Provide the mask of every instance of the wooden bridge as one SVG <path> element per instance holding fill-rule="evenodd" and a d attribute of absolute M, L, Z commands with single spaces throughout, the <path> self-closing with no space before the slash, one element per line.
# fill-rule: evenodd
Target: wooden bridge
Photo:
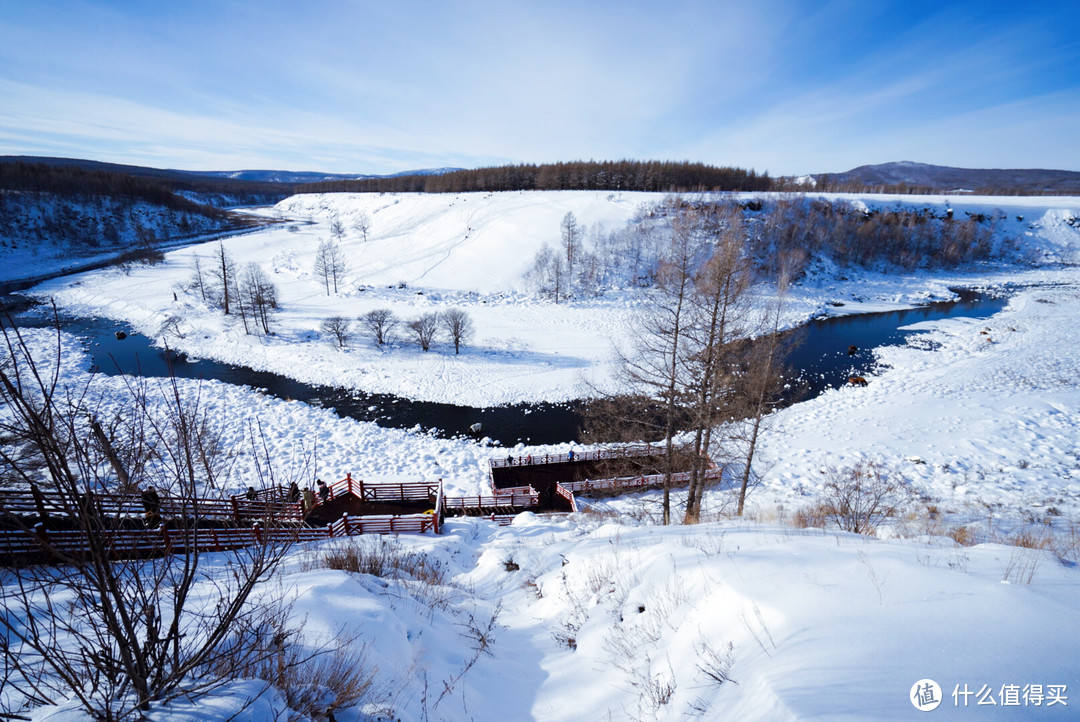
<path fill-rule="evenodd" d="M 658 471 L 663 466 L 665 455 L 663 447 L 648 445 L 633 445 L 616 448 L 560 454 L 514 455 L 489 459 L 489 481 L 495 493 L 526 482 L 539 491 L 539 511 L 578 511 L 576 495 L 614 494 L 662 486 L 668 475 Z M 692 478 L 691 457 L 682 454 L 676 461 L 682 468 L 670 474 L 670 483 L 674 486 L 685 486 Z M 706 456 L 703 475 L 707 482 L 719 480 L 723 472 Z"/>
<path fill-rule="evenodd" d="M 89 553 L 88 533 L 114 557 L 135 557 L 192 551 L 225 551 L 253 545 L 303 542 L 368 533 L 439 533 L 445 516 L 473 516 L 508 525 L 521 511 L 577 511 L 576 494 L 614 493 L 662 485 L 665 474 L 649 473 L 593 478 L 594 472 L 644 464 L 662 453 L 655 447 L 643 446 L 557 455 L 529 455 L 489 460 L 490 495 L 445 497 L 442 482 L 367 483 L 350 475 L 328 485 L 325 497 L 316 493 L 311 502 L 279 485 L 240 495 L 198 498 L 160 494 L 152 516 L 141 493 L 86 492 L 77 496 L 42 490 L 33 484 L 27 491 L 0 490 L 0 564 L 80 558 Z M 722 472 L 708 459 L 704 478 L 716 481 Z M 692 472 L 682 470 L 671 475 L 673 484 L 686 484 Z M 522 477 L 533 480 L 525 485 L 512 482 Z"/>

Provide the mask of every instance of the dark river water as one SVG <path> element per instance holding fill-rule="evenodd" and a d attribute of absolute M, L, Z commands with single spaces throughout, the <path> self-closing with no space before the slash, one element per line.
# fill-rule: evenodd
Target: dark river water
<path fill-rule="evenodd" d="M 172 373 L 181 378 L 210 379 L 257 388 L 281 398 L 294 399 L 335 410 L 340 416 L 375 422 L 383 426 L 410 429 L 417 427 L 443 437 L 488 437 L 508 447 L 518 443 L 545 444 L 577 440 L 580 431 L 582 402 L 562 404 L 539 403 L 479 408 L 415 401 L 384 394 L 369 394 L 298 382 L 278 375 L 206 360 L 196 360 L 152 346 L 150 340 L 109 319 L 61 318 L 64 329 L 85 338 L 97 369 L 103 373 L 161 377 Z M 844 384 L 849 376 L 866 374 L 874 364 L 873 347 L 901 343 L 910 333 L 898 329 L 917 322 L 955 317 L 987 318 L 1003 308 L 1007 300 L 963 292 L 961 301 L 935 304 L 910 310 L 836 317 L 812 321 L 796 332 L 801 342 L 788 356 L 787 365 L 798 372 L 790 402 L 804 399 Z M 22 313 L 17 321 L 23 326 L 41 326 L 47 323 L 39 313 Z M 116 339 L 116 331 L 128 333 L 124 340 Z M 481 425 L 479 433 L 469 430 L 476 423 Z M 849 356 L 852 344 L 859 350 Z"/>

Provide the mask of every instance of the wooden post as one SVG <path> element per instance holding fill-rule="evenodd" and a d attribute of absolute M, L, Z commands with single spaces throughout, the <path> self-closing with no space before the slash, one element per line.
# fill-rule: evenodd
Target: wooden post
<path fill-rule="evenodd" d="M 252 527 L 256 543 L 261 544 L 263 540 L 262 535 L 262 531 L 261 526 L 259 522 L 255 522 Z"/>
<path fill-rule="evenodd" d="M 351 535 L 349 520 L 349 516 L 346 512 L 342 517 L 343 530 L 346 536 Z"/>
<path fill-rule="evenodd" d="M 235 496 L 230 497 L 233 512 L 234 522 L 239 526 L 241 519 L 240 508 L 239 503 Z"/>

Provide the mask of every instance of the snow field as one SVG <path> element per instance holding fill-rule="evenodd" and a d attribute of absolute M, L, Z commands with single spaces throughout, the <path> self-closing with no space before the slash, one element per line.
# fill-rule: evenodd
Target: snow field
<path fill-rule="evenodd" d="M 1059 565 L 1047 551 L 1019 550 L 1036 568 L 1034 583 L 1002 581 L 1017 549 L 990 544 L 960 549 L 943 539 L 889 540 L 763 524 L 725 522 L 689 527 L 628 526 L 588 516 L 544 518 L 526 514 L 504 529 L 477 520 L 450 520 L 443 538 L 401 537 L 402 551 L 424 551 L 450 572 L 445 589 L 419 591 L 411 582 L 330 571 L 287 572 L 282 579 L 310 628 L 331 635 L 355 635 L 377 667 L 390 708 L 401 720 L 506 719 L 569 720 L 619 718 L 674 720 L 693 718 L 755 720 L 850 719 L 909 719 L 915 711 L 906 697 L 913 682 L 929 676 L 945 689 L 947 712 L 996 716 L 982 708 L 954 709 L 951 694 L 956 685 L 1001 687 L 1008 684 L 1080 685 L 1080 670 L 1072 654 L 1080 625 L 1072 609 L 1079 581 L 1074 569 Z M 477 657 L 475 626 L 487 628 L 494 614 L 490 645 Z M 348 542 L 371 546 L 379 541 L 365 537 Z M 446 683 L 453 690 L 436 702 Z"/>

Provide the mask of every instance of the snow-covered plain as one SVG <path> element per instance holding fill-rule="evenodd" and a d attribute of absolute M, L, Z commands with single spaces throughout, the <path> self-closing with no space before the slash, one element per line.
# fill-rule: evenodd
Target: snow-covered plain
<path fill-rule="evenodd" d="M 282 575 L 302 614 L 329 634 L 343 626 L 364 640 L 386 686 L 380 703 L 400 719 L 905 719 L 919 714 L 908 698 L 914 682 L 931 677 L 944 689 L 939 715 L 967 718 L 1073 718 L 1080 698 L 1050 705 L 1050 685 L 1069 698 L 1080 690 L 1077 553 L 1080 527 L 1080 231 L 1066 220 L 1080 216 L 1080 198 L 866 197 L 867 205 L 906 203 L 1003 214 L 1002 231 L 1018 237 L 1029 264 L 948 273 L 815 275 L 794 288 L 787 305 L 790 324 L 823 312 L 883 310 L 950 296 L 950 285 L 1012 290 L 1007 309 L 985 321 L 937 321 L 909 345 L 879 350 L 882 366 L 866 387 L 835 390 L 777 413 L 765 443 L 761 483 L 750 499 L 752 522 L 720 519 L 731 493 L 716 489 L 705 502 L 716 520 L 694 528 L 661 528 L 639 521 L 655 518 L 657 496 L 649 493 L 590 503 L 589 513 L 561 518 L 522 517 L 501 530 L 481 521 L 450 522 L 440 538 L 401 538 L 400 544 L 442 561 L 450 572 L 445 602 L 411 584 L 329 571 L 301 571 L 301 549 Z M 171 297 L 198 247 L 170 253 L 163 267 L 99 272 L 49 282 L 35 290 L 75 313 L 106 315 L 152 335 L 166 314 L 184 309 L 186 351 L 311 380 L 478 406 L 512 400 L 575 398 L 585 377 L 603 382 L 608 357 L 637 301 L 629 292 L 558 306 L 525 295 L 519 280 L 539 244 L 558 241 L 558 222 L 569 209 L 583 222 L 619 223 L 648 200 L 639 194 L 566 193 L 447 196 L 302 196 L 282 202 L 281 213 L 315 220 L 294 232 L 281 228 L 225 242 L 237 260 L 272 264 L 283 302 L 274 338 L 252 338 L 188 296 Z M 452 494 L 483 490 L 487 447 L 380 427 L 215 382 L 181 382 L 184 389 L 221 408 L 221 434 L 239 449 L 256 419 L 279 468 L 327 478 L 444 478 Z M 922 498 L 875 538 L 794 528 L 783 522 L 820 495 L 826 466 L 849 466 L 861 460 L 879 460 L 908 482 Z M 477 323 L 478 337 L 459 359 L 444 347 L 426 354 L 403 345 L 381 352 L 364 340 L 342 353 L 316 337 L 321 318 L 386 306 L 403 316 L 449 304 L 467 309 Z M 343 294 L 329 297 L 310 271 L 314 250 L 331 220 L 363 212 L 371 217 L 371 241 L 345 236 L 355 283 Z M 227 718 L 252 688 L 239 683 L 230 698 L 153 713 L 157 719 Z M 469 627 L 495 617 L 494 644 L 459 678 L 472 656 Z M 1002 544 L 1019 531 L 1052 537 L 1055 552 Z M 103 407 L 117 403 L 122 380 L 97 377 L 92 383 Z M 84 381 L 87 364 L 69 338 L 65 380 Z M 945 533 L 966 524 L 979 545 L 959 547 Z M 1031 687 L 1012 707 L 1012 686 L 1043 685 L 1038 708 Z M 280 701 L 268 696 L 244 713 L 269 715 Z M 709 678 L 728 660 L 734 685 Z M 566 447 L 528 447 L 533 454 Z"/>

